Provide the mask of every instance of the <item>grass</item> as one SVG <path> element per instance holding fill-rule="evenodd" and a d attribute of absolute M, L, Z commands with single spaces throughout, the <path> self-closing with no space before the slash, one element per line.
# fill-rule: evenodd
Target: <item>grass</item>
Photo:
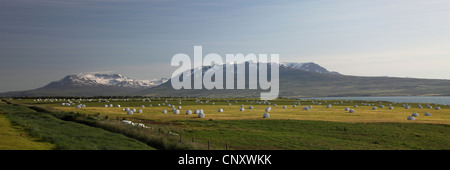
<path fill-rule="evenodd" d="M 44 142 L 37 138 L 33 137 L 32 137 L 27 133 L 23 127 L 19 126 L 13 126 L 3 113 L 0 113 L 0 150 L 49 150 L 55 147 L 54 146 L 54 145 L 48 142 Z"/>
<path fill-rule="evenodd" d="M 48 150 L 54 148 L 54 145 L 48 142 L 41 141 L 41 139 L 30 136 L 23 127 L 19 126 L 13 126 L 10 121 L 5 115 L 4 113 L 9 112 L 17 111 L 17 110 L 1 101 L 0 102 L 0 150 Z M 24 110 L 31 111 L 26 109 Z"/>
<path fill-rule="evenodd" d="M 225 149 L 226 144 L 232 149 L 285 149 L 289 150 L 306 149 L 317 149 L 321 150 L 336 149 L 418 149 L 445 150 L 450 149 L 450 121 L 449 106 L 440 106 L 441 110 L 427 109 L 426 104 L 422 104 L 425 108 L 419 109 L 416 104 L 410 103 L 412 109 L 406 109 L 400 104 L 386 102 L 344 101 L 341 105 L 340 101 L 300 101 L 301 105 L 294 108 L 292 106 L 296 100 L 281 99 L 273 102 L 278 106 L 271 105 L 270 118 L 266 119 L 261 118 L 268 104 L 249 103 L 254 99 L 211 99 L 207 104 L 203 98 L 203 103 L 197 102 L 193 99 L 186 100 L 177 98 L 170 98 L 154 99 L 150 102 L 132 98 L 126 101 L 122 99 L 109 99 L 86 101 L 81 101 L 87 108 L 75 109 L 75 105 L 69 106 L 61 106 L 61 102 L 36 102 L 29 99 L 25 100 L 14 100 L 14 102 L 50 108 L 79 115 L 94 115 L 108 117 L 108 121 L 95 121 L 96 125 L 114 132 L 120 133 L 160 149 L 205 149 L 209 140 L 213 149 Z M 184 144 L 194 138 L 197 145 L 193 147 L 176 146 L 177 138 L 158 138 L 154 135 L 157 131 L 145 131 L 124 125 L 112 120 L 121 120 L 124 119 L 143 123 L 156 129 L 160 128 L 182 135 Z M 180 105 L 177 100 L 182 100 L 182 107 L 180 115 L 174 115 L 169 107 L 157 104 L 162 104 L 167 99 L 170 104 Z M 144 113 L 128 115 L 122 110 L 126 107 L 140 109 L 140 105 L 145 105 Z M 196 114 L 188 115 L 183 114 L 188 110 L 203 109 L 206 115 L 203 119 L 197 118 Z M 414 112 L 421 114 L 415 121 L 407 121 L 405 117 L 409 116 Z M 371 106 L 365 106 L 365 104 L 383 105 L 386 107 L 373 111 Z M 353 114 L 344 111 L 345 106 L 356 110 Z M 123 107 L 103 107 L 105 104 L 121 105 Z M 310 105 L 314 107 L 309 111 L 305 111 L 301 108 Z M 239 109 L 241 104 L 245 105 L 245 111 L 240 113 Z M 389 104 L 395 106 L 394 110 L 387 109 Z M 424 116 L 424 112 L 430 112 L 433 116 Z M 168 110 L 167 114 L 161 114 L 162 109 Z M 222 113 L 217 112 L 219 108 L 225 109 Z M 332 104 L 332 108 L 326 108 L 326 104 Z M 251 104 L 255 109 L 247 109 Z M 283 109 L 282 105 L 287 105 L 288 109 Z M 356 103 L 359 108 L 352 108 Z M 233 103 L 229 107 L 228 103 Z M 149 107 L 150 103 L 154 107 Z"/>
<path fill-rule="evenodd" d="M 302 120 L 267 120 L 263 121 L 251 120 L 226 120 L 224 121 L 185 121 L 183 127 L 187 129 L 191 127 L 196 130 L 191 130 L 186 132 L 186 136 L 197 136 L 197 140 L 201 140 L 205 142 L 210 139 L 214 146 L 223 148 L 228 145 L 233 149 L 243 150 L 252 149 L 263 149 L 302 150 L 306 149 L 321 150 L 326 150 L 333 149 L 338 150 L 369 149 L 373 150 L 384 149 L 392 150 L 403 149 L 425 149 L 438 150 L 442 149 L 449 150 L 450 146 L 448 134 L 450 134 L 450 125 L 421 124 L 387 123 L 350 123 Z"/>
<path fill-rule="evenodd" d="M 332 106 L 331 108 L 326 108 L 326 104 L 319 105 L 308 102 L 302 102 L 302 104 L 296 107 L 292 107 L 293 102 L 283 101 L 276 106 L 271 106 L 270 119 L 285 120 L 312 120 L 357 123 L 383 123 L 387 122 L 396 123 L 420 123 L 443 124 L 450 124 L 450 115 L 448 106 L 444 107 L 440 110 L 424 108 L 420 109 L 414 105 L 411 109 L 406 109 L 399 104 L 394 104 L 394 110 L 388 110 L 388 103 L 383 103 L 386 108 L 378 108 L 378 110 L 372 110 L 372 106 L 360 106 L 357 108 L 353 108 L 354 103 L 346 103 Z M 123 107 L 103 107 L 104 103 L 92 102 L 94 103 L 87 103 L 87 108 L 76 109 L 72 106 L 49 105 L 56 109 L 71 112 L 87 114 L 93 114 L 98 113 L 112 117 L 118 117 L 128 119 L 132 118 L 136 119 L 153 120 L 163 122 L 167 122 L 185 120 L 194 120 L 198 119 L 196 114 L 188 115 L 183 114 L 188 110 L 203 109 L 206 115 L 206 119 L 199 119 L 204 121 L 209 119 L 218 120 L 263 120 L 262 116 L 267 105 L 244 102 L 245 111 L 239 111 L 241 103 L 228 106 L 226 102 L 218 102 L 214 105 L 210 104 L 200 104 L 196 105 L 187 102 L 182 104 L 182 108 L 179 115 L 174 115 L 170 108 L 166 106 L 157 106 L 149 107 L 149 102 L 110 102 L 115 104 L 121 104 Z M 145 105 L 142 114 L 127 115 L 123 110 L 126 107 L 140 109 L 140 105 Z M 406 117 L 411 115 L 414 111 L 422 115 L 413 122 L 407 120 Z M 344 110 L 347 106 L 357 111 L 354 113 L 349 113 Z M 309 111 L 304 111 L 302 107 L 311 105 L 314 107 Z M 430 112 L 434 116 L 424 116 L 424 112 Z M 167 110 L 169 114 L 161 114 L 162 110 Z M 224 109 L 224 112 L 219 113 L 218 110 L 220 108 Z M 250 105 L 254 106 L 254 109 L 247 109 Z M 287 105 L 287 109 L 282 108 L 283 105 Z M 381 105 L 379 102 L 376 106 Z"/>
<path fill-rule="evenodd" d="M 96 128 L 73 122 L 61 120 L 49 114 L 45 113 L 37 112 L 26 107 L 22 106 L 4 105 L 0 105 L 0 111 L 7 111 L 5 115 L 11 121 L 13 126 L 21 126 L 33 137 L 54 144 L 52 149 L 61 150 L 150 150 L 155 149 L 143 143 L 131 138 L 126 137 L 120 134 L 114 133 L 98 128 Z M 0 139 L 7 141 L 7 139 Z"/>

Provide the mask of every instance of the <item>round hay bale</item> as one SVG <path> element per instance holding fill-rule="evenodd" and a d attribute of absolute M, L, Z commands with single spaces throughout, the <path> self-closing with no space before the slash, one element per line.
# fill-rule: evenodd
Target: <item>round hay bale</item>
<path fill-rule="evenodd" d="M 355 110 L 354 109 L 350 109 L 349 112 L 350 113 L 355 113 Z"/>
<path fill-rule="evenodd" d="M 312 109 L 312 106 L 311 105 L 307 107 L 311 108 L 309 109 Z"/>
<path fill-rule="evenodd" d="M 408 116 L 407 119 L 408 120 L 414 120 L 416 119 L 412 116 Z"/>
<path fill-rule="evenodd" d="M 231 106 L 231 103 L 228 103 L 228 106 Z"/>
<path fill-rule="evenodd" d="M 107 103 L 106 105 L 105 103 L 104 107 L 108 107 Z"/>
<path fill-rule="evenodd" d="M 194 110 L 194 114 L 199 114 L 201 112 L 198 110 Z"/>
<path fill-rule="evenodd" d="M 293 107 L 296 107 L 296 105 L 293 105 Z"/>
<path fill-rule="evenodd" d="M 347 107 L 343 110 L 348 111 L 351 109 L 348 107 Z"/>
<path fill-rule="evenodd" d="M 134 112 L 130 110 L 128 111 L 127 112 L 128 115 L 132 115 Z"/>
<path fill-rule="evenodd" d="M 175 114 L 180 114 L 180 110 L 176 110 L 172 112 Z"/>
<path fill-rule="evenodd" d="M 136 112 L 136 109 L 134 108 L 132 108 L 131 111 Z"/>
<path fill-rule="evenodd" d="M 253 106 L 249 106 L 249 109 L 254 109 L 254 107 Z"/>
<path fill-rule="evenodd" d="M 268 107 L 265 109 L 266 112 L 270 112 L 271 108 L 272 107 Z"/>
<path fill-rule="evenodd" d="M 441 108 L 440 107 L 436 107 L 435 110 L 441 110 Z"/>
<path fill-rule="evenodd" d="M 130 109 L 128 107 L 123 110 L 127 111 L 130 111 Z"/>
<path fill-rule="evenodd" d="M 143 111 L 144 110 L 140 109 L 139 108 L 138 113 L 143 113 Z"/>
<path fill-rule="evenodd" d="M 283 105 L 283 109 L 287 109 L 287 108 L 286 104 L 284 107 Z"/>
<path fill-rule="evenodd" d="M 417 107 L 422 109 L 424 107 L 420 105 L 417 105 L 419 106 Z"/>
<path fill-rule="evenodd" d="M 79 109 L 83 106 L 79 105 L 78 105 L 74 108 Z"/>
<path fill-rule="evenodd" d="M 389 106 L 389 109 L 392 110 L 395 108 L 393 106 Z"/>
<path fill-rule="evenodd" d="M 304 107 L 303 110 L 309 111 L 311 109 L 308 107 Z"/>
<path fill-rule="evenodd" d="M 176 108 L 180 109 L 183 107 L 179 106 Z"/>
<path fill-rule="evenodd" d="M 163 110 L 162 113 L 165 114 L 167 113 L 167 110 Z"/>
<path fill-rule="evenodd" d="M 145 106 L 143 105 L 141 105 L 141 108 L 145 108 Z"/>
<path fill-rule="evenodd" d="M 223 112 L 223 109 L 221 108 L 217 110 L 219 111 L 217 112 Z"/>
<path fill-rule="evenodd" d="M 379 105 L 380 108 L 384 108 L 386 106 L 383 105 Z"/>
<path fill-rule="evenodd" d="M 412 116 L 417 117 L 420 115 L 417 113 L 412 113 Z"/>
<path fill-rule="evenodd" d="M 331 108 L 332 106 L 333 105 L 329 104 L 328 103 L 327 108 Z"/>
<path fill-rule="evenodd" d="M 263 118 L 270 118 L 270 114 L 268 113 L 264 113 L 263 116 Z"/>
<path fill-rule="evenodd" d="M 244 107 L 243 103 L 242 105 L 241 103 L 241 107 Z"/>
<path fill-rule="evenodd" d="M 202 109 L 201 110 L 200 108 L 199 113 L 204 113 Z"/>
<path fill-rule="evenodd" d="M 191 115 L 192 113 L 192 111 L 190 110 L 186 110 L 186 115 Z"/>
<path fill-rule="evenodd" d="M 122 106 L 119 105 L 115 106 L 120 108 Z"/>
<path fill-rule="evenodd" d="M 377 110 L 377 107 L 372 107 L 372 110 Z"/>
<path fill-rule="evenodd" d="M 204 118 L 205 116 L 205 114 L 203 113 L 199 113 L 198 116 L 200 118 Z"/>
<path fill-rule="evenodd" d="M 240 111 L 244 111 L 245 110 L 242 106 L 240 109 Z"/>
<path fill-rule="evenodd" d="M 427 112 L 426 111 L 425 116 L 432 116 L 432 114 Z"/>
<path fill-rule="evenodd" d="M 109 104 L 109 107 L 113 107 L 113 104 Z"/>
<path fill-rule="evenodd" d="M 354 105 L 354 108 L 358 108 L 358 105 Z"/>

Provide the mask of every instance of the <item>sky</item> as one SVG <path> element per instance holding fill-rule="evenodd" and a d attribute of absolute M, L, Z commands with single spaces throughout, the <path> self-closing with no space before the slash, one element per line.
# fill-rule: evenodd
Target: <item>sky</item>
<path fill-rule="evenodd" d="M 192 57 L 194 46 L 199 45 L 203 46 L 203 54 L 216 53 L 222 56 L 238 53 L 247 54 L 279 54 L 281 62 L 314 62 L 332 71 L 336 71 L 346 75 L 406 77 L 442 79 L 450 79 L 450 1 L 444 0 L 302 0 L 269 1 L 265 0 L 239 0 L 217 1 L 203 0 L 199 1 L 167 0 L 1 0 L 0 5 L 0 92 L 34 89 L 60 79 L 67 75 L 89 72 L 114 72 L 136 79 L 157 79 L 171 76 L 176 67 L 170 67 L 171 58 L 178 53 L 185 53 Z"/>

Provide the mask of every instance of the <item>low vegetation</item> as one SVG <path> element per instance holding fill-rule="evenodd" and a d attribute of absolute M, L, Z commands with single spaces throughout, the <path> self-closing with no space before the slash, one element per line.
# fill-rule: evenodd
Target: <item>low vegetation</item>
<path fill-rule="evenodd" d="M 168 98 L 154 99 L 150 102 L 140 98 L 122 99 L 108 99 L 78 100 L 87 107 L 75 109 L 75 103 L 70 106 L 62 106 L 60 102 L 49 102 L 26 100 L 11 100 L 15 104 L 28 105 L 39 112 L 52 117 L 61 121 L 87 125 L 132 138 L 157 149 L 223 149 L 254 150 L 280 149 L 284 150 L 311 149 L 326 150 L 357 149 L 390 149 L 411 150 L 422 149 L 433 150 L 450 149 L 449 141 L 450 127 L 449 106 L 441 106 L 441 110 L 434 110 L 435 106 L 430 104 L 431 108 L 425 107 L 420 108 L 415 104 L 409 103 L 407 110 L 402 103 L 351 101 L 303 101 L 284 99 L 277 100 L 270 103 L 256 103 L 250 99 L 196 99 Z M 203 109 L 205 113 L 205 118 L 200 118 L 195 114 L 188 115 L 183 113 L 187 110 L 195 110 Z M 137 113 L 130 115 L 123 111 L 125 107 L 143 109 L 143 113 Z M 182 106 L 181 114 L 173 114 L 167 104 Z M 146 128 L 122 123 L 122 120 L 145 124 Z M 412 121 L 405 119 L 415 111 L 420 115 L 416 120 Z M 270 118 L 263 118 L 263 114 L 268 105 L 271 105 Z M 356 112 L 354 114 L 344 110 L 348 107 Z M 303 110 L 304 106 L 313 106 L 309 111 Z M 425 116 L 424 112 L 431 112 L 433 116 Z M 239 111 L 242 103 L 246 111 Z M 114 107 L 104 107 L 106 102 Z M 165 114 L 161 113 L 162 110 L 170 110 Z M 390 104 L 396 109 L 388 109 Z M 223 112 L 219 112 L 217 108 L 223 108 Z M 371 110 L 375 106 L 380 107 L 376 110 Z M 21 114 L 10 114 L 20 117 Z M 332 107 L 326 108 L 330 102 Z M 293 107 L 296 103 L 300 107 Z M 142 104 L 147 107 L 141 108 Z M 253 109 L 248 108 L 253 105 Z M 21 124 L 26 127 L 29 125 Z"/>
<path fill-rule="evenodd" d="M 40 140 L 54 144 L 52 149 L 61 150 L 137 150 L 149 150 L 154 149 L 147 145 L 134 139 L 126 137 L 120 134 L 114 133 L 98 128 L 96 128 L 73 122 L 61 120 L 49 114 L 35 111 L 23 106 L 1 105 L 0 109 L 4 114 L 6 109 L 6 117 L 10 120 L 12 124 L 23 127 L 32 137 L 42 139 Z M 20 145 L 16 148 L 12 147 L 8 149 L 23 149 Z M 41 148 L 45 150 L 50 148 Z"/>

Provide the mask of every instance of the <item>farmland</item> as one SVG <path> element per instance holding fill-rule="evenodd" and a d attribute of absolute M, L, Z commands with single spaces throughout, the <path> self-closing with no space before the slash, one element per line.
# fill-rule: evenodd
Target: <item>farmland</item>
<path fill-rule="evenodd" d="M 338 149 L 450 149 L 450 113 L 449 106 L 437 106 L 433 104 L 401 103 L 356 101 L 329 101 L 281 99 L 270 101 L 261 101 L 254 99 L 237 99 L 225 98 L 221 99 L 203 98 L 119 98 L 88 99 L 67 98 L 59 100 L 53 99 L 6 99 L 6 101 L 26 106 L 32 106 L 51 112 L 53 116 L 67 119 L 67 115 L 75 115 L 74 122 L 83 123 L 79 118 L 92 118 L 93 123 L 85 123 L 101 128 L 133 138 L 159 149 L 208 149 L 208 142 L 211 149 L 232 149 L 243 150 L 277 149 L 290 150 L 317 149 L 321 150 Z M 136 129 L 136 127 L 123 126 L 121 120 L 127 120 L 145 125 L 149 129 L 131 131 L 126 129 Z M 196 114 L 186 115 L 186 110 L 193 110 L 203 109 L 205 117 L 200 119 Z M 142 113 L 134 113 L 129 115 L 123 110 L 127 108 L 141 109 Z M 270 118 L 263 118 L 264 110 L 270 106 Z M 413 113 L 418 113 L 416 120 L 412 121 L 405 119 Z M 177 109 L 180 105 L 180 114 L 174 114 L 172 106 Z M 355 110 L 355 114 L 344 111 L 347 107 Z M 170 145 L 174 143 L 184 143 L 180 146 Z M 433 116 L 424 116 L 426 112 L 430 112 Z M 85 107 L 75 108 L 82 103 Z M 242 104 L 245 111 L 239 111 Z M 394 109 L 388 109 L 390 104 Z M 311 106 L 309 110 L 302 109 Z M 217 110 L 223 108 L 223 113 Z M 143 132 L 147 135 L 137 135 Z M 166 115 L 161 112 L 167 110 Z M 196 143 L 192 147 L 189 143 Z M 372 109 L 377 106 L 377 110 Z"/>

